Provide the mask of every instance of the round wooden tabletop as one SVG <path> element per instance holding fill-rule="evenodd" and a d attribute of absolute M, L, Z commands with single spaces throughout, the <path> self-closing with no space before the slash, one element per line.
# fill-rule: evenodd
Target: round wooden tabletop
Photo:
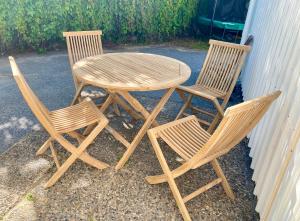
<path fill-rule="evenodd" d="M 178 60 L 164 56 L 151 54 L 139 53 L 110 53 L 86 58 L 74 64 L 73 69 L 74 73 L 78 79 L 85 84 L 93 85 L 102 88 L 129 91 L 141 91 L 165 89 L 175 87 L 181 84 L 187 80 L 191 73 L 190 67 L 186 64 Z"/>

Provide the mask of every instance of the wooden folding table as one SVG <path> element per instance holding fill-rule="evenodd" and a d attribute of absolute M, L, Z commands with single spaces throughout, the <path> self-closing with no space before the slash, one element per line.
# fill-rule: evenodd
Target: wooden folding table
<path fill-rule="evenodd" d="M 175 59 L 159 55 L 140 53 L 109 53 L 84 59 L 74 64 L 73 69 L 75 75 L 82 84 L 94 86 L 107 89 L 109 96 L 100 109 L 104 113 L 107 108 L 113 103 L 117 103 L 121 107 L 135 119 L 143 119 L 145 122 L 135 137 L 132 142 L 128 142 L 123 136 L 110 126 L 105 128 L 119 141 L 127 147 L 126 151 L 116 166 L 117 170 L 122 168 L 134 151 L 137 146 L 152 124 L 156 126 L 158 125 L 155 119 L 174 91 L 176 87 L 187 80 L 191 74 L 191 70 L 187 64 Z M 154 90 L 164 90 L 166 91 L 151 113 L 134 97 L 129 93 L 136 91 L 152 91 Z"/>

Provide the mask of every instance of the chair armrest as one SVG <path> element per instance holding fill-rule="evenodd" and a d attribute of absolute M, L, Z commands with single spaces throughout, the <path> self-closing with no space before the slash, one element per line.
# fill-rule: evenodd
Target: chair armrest
<path fill-rule="evenodd" d="M 175 89 L 180 90 L 181 90 L 188 93 L 198 96 L 211 100 L 217 99 L 216 98 L 216 97 L 201 91 L 197 90 L 192 87 L 195 85 L 189 86 L 183 86 L 181 85 L 179 86 Z"/>

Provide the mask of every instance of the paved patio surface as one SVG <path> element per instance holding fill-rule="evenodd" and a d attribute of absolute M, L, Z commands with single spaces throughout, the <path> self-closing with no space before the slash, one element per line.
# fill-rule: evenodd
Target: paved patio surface
<path fill-rule="evenodd" d="M 147 138 L 144 139 L 123 169 L 116 172 L 113 167 L 124 152 L 124 147 L 107 132 L 103 132 L 89 148 L 88 152 L 96 158 L 108 163 L 113 166 L 104 170 L 96 170 L 78 160 L 53 187 L 45 190 L 43 185 L 53 173 L 56 168 L 48 156 L 36 157 L 35 152 L 47 138 L 47 134 L 43 131 L 38 131 L 27 135 L 0 157 L 0 216 L 5 220 L 147 220 L 181 220 L 180 214 L 167 184 L 153 185 L 148 184 L 144 178 L 148 175 L 160 174 L 161 170 L 152 148 Z M 237 198 L 232 202 L 225 194 L 221 186 L 217 186 L 195 198 L 187 204 L 192 220 L 259 220 L 258 216 L 255 210 L 256 199 L 252 192 L 254 188 L 254 184 L 251 180 L 252 173 L 246 140 L 228 154 L 220 159 L 221 165 Z M 185 175 L 177 180 L 178 185 L 184 195 L 207 183 L 216 177 L 210 165 L 206 165 Z M 124 136 L 132 137 L 141 124 L 137 124 L 130 130 L 124 128 L 121 122 L 127 119 L 126 115 L 118 118 L 109 114 L 111 122 L 115 128 L 119 129 Z M 160 123 L 167 122 L 174 118 L 173 110 L 179 108 L 178 102 L 169 102 L 158 119 Z M 165 146 L 164 150 L 168 159 L 172 166 L 176 165 L 175 154 Z M 141 98 L 147 101 L 148 107 L 153 106 L 157 99 Z M 65 151 L 59 151 L 59 155 L 62 161 L 68 156 Z"/>
<path fill-rule="evenodd" d="M 17 63 L 24 74 L 30 85 L 40 98 L 50 110 L 63 107 L 70 103 L 74 94 L 74 86 L 66 51 L 59 52 L 51 52 L 44 55 L 26 54 L 16 56 Z M 11 71 L 7 57 L 2 57 L 0 60 L 0 153 L 6 150 L 8 147 L 33 130 L 35 131 L 41 129 L 25 103 L 11 75 Z M 195 82 L 206 53 L 205 51 L 197 51 L 178 48 L 172 48 L 160 46 L 152 47 L 133 47 L 116 50 L 105 50 L 105 52 L 128 51 L 151 53 L 164 55 L 175 58 L 187 63 L 191 68 L 193 72 L 192 77 L 185 83 L 190 84 Z M 148 97 L 154 97 L 161 96 L 159 92 L 146 93 Z M 176 94 L 171 98 L 176 100 Z M 141 95 L 145 95 L 145 93 L 138 93 Z"/>

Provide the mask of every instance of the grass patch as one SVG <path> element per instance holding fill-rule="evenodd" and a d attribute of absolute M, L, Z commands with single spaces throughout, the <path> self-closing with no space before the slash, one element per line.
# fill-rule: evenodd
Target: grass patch
<path fill-rule="evenodd" d="M 87 218 L 88 221 L 96 221 L 96 220 L 92 214 L 89 214 Z"/>
<path fill-rule="evenodd" d="M 29 193 L 25 196 L 26 200 L 27 200 L 31 202 L 34 202 L 35 200 L 35 196 L 34 198 L 33 194 Z"/>
<path fill-rule="evenodd" d="M 118 152 L 116 158 L 117 158 L 117 162 L 119 162 L 123 156 L 123 153 L 122 152 Z"/>
<path fill-rule="evenodd" d="M 118 44 L 110 42 L 105 42 L 104 44 L 105 48 L 110 49 L 120 49 L 128 47 L 136 47 L 151 46 L 155 46 L 159 45 L 173 47 L 181 47 L 189 49 L 200 50 L 208 50 L 209 46 L 208 41 L 208 39 L 202 38 L 198 39 L 192 38 L 180 38 L 169 41 L 161 41 L 155 42 L 151 41 L 147 42 L 129 42 L 125 44 Z"/>
<path fill-rule="evenodd" d="M 208 50 L 209 47 L 208 40 L 204 39 L 194 39 L 188 38 L 186 39 L 177 39 L 167 43 L 168 45 L 178 47 L 182 47 L 191 49 L 200 50 Z"/>

